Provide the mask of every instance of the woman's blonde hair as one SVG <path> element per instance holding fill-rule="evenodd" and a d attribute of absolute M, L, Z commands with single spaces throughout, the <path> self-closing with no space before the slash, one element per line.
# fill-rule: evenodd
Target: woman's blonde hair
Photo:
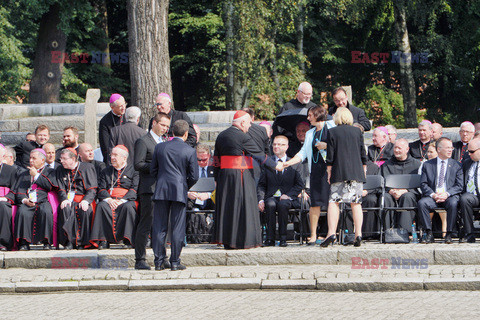
<path fill-rule="evenodd" d="M 335 114 L 334 117 L 334 121 L 337 126 L 342 124 L 351 125 L 353 124 L 353 116 L 349 109 L 348 109 L 345 107 L 341 107 L 337 109 Z"/>

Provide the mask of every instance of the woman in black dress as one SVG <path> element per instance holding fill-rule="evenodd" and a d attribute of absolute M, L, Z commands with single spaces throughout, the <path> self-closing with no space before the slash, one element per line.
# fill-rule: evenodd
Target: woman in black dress
<path fill-rule="evenodd" d="M 309 109 L 307 118 L 314 128 L 310 129 L 306 134 L 304 143 L 300 151 L 291 159 L 283 164 L 287 167 L 303 161 L 306 157 L 308 159 L 310 175 L 310 201 L 311 201 L 309 214 L 310 220 L 310 241 L 307 242 L 307 245 L 314 245 L 317 239 L 316 232 L 322 206 L 326 207 L 328 205 L 329 189 L 329 185 L 327 180 L 326 167 L 326 151 L 328 136 L 328 129 L 326 123 L 327 111 L 322 107 L 316 106 Z"/>
<path fill-rule="evenodd" d="M 334 119 L 336 127 L 331 129 L 329 133 L 326 162 L 327 168 L 328 180 L 330 184 L 330 196 L 327 215 L 328 225 L 328 233 L 326 238 L 321 244 L 322 247 L 326 247 L 330 244 L 334 243 L 336 239 L 336 233 L 339 216 L 339 203 L 350 203 L 354 222 L 355 234 L 354 246 L 360 246 L 362 239 L 362 232 L 363 214 L 361 205 L 362 199 L 363 183 L 367 180 L 365 175 L 367 159 L 365 151 L 363 135 L 359 128 L 352 126 L 353 122 L 353 117 L 350 111 L 346 107 L 337 108 Z"/>

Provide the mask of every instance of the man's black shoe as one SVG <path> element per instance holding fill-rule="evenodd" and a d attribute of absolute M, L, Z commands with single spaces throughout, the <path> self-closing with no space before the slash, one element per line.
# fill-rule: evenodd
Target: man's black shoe
<path fill-rule="evenodd" d="M 68 242 L 64 247 L 65 250 L 72 250 L 73 248 L 73 244 L 70 242 Z"/>
<path fill-rule="evenodd" d="M 425 243 L 434 243 L 434 239 L 433 234 L 431 230 L 427 230 L 427 233 L 425 239 Z"/>
<path fill-rule="evenodd" d="M 19 251 L 26 251 L 30 250 L 29 246 L 28 244 L 24 244 L 19 247 Z"/>
<path fill-rule="evenodd" d="M 459 243 L 475 243 L 475 236 L 472 234 L 468 234 L 463 238 L 459 239 Z"/>
<path fill-rule="evenodd" d="M 447 233 L 444 239 L 444 243 L 447 244 L 451 244 L 453 243 L 451 234 L 449 233 Z"/>
<path fill-rule="evenodd" d="M 282 247 L 287 247 L 288 245 L 286 240 L 280 240 L 279 246 Z"/>
<path fill-rule="evenodd" d="M 4 246 L 0 246 L 0 251 L 8 251 L 6 247 Z"/>
<path fill-rule="evenodd" d="M 98 250 L 99 248 L 99 250 L 108 249 L 109 247 L 109 243 L 106 241 L 101 241 L 99 244 Z"/>
<path fill-rule="evenodd" d="M 264 242 L 264 246 L 267 247 L 271 246 L 275 246 L 275 241 L 271 240 L 267 240 Z"/>
<path fill-rule="evenodd" d="M 78 245 L 80 246 L 77 246 L 77 250 L 84 250 L 85 248 L 86 247 L 82 245 Z"/>
<path fill-rule="evenodd" d="M 160 271 L 171 267 L 170 262 L 167 260 L 166 260 L 160 264 L 155 266 L 155 270 Z"/>
<path fill-rule="evenodd" d="M 43 246 L 43 250 L 51 250 L 52 248 L 52 247 L 49 243 L 45 243 Z"/>
<path fill-rule="evenodd" d="M 171 271 L 175 271 L 184 270 L 187 268 L 185 266 L 181 264 L 176 264 L 178 265 L 172 265 L 171 267 Z"/>
<path fill-rule="evenodd" d="M 151 270 L 150 264 L 149 266 L 146 262 L 147 261 L 142 260 L 141 261 L 137 261 L 135 264 L 135 269 L 140 270 Z"/>

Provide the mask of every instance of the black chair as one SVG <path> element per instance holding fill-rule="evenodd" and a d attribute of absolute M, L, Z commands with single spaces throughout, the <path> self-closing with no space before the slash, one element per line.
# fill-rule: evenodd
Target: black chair
<path fill-rule="evenodd" d="M 382 219 L 383 205 L 383 201 L 385 181 L 383 177 L 379 175 L 366 175 L 366 181 L 363 185 L 363 190 L 373 190 L 380 189 L 380 194 L 379 198 L 380 200 L 380 205 L 377 207 L 362 207 L 362 211 L 366 212 L 373 211 L 377 217 L 380 222 L 380 230 L 375 233 L 380 233 L 380 242 L 383 236 L 383 223 Z M 342 218 L 342 226 L 340 229 L 340 238 L 342 245 L 344 242 L 345 230 L 347 213 L 352 211 L 350 206 L 343 205 L 341 209 Z"/>
<path fill-rule="evenodd" d="M 390 189 L 415 189 L 420 188 L 421 184 L 421 175 L 415 174 L 395 174 L 393 175 L 388 175 L 385 179 L 385 189 L 389 188 Z M 382 204 L 385 215 L 392 211 L 414 211 L 418 213 L 418 207 L 384 207 L 384 197 L 382 197 Z"/>

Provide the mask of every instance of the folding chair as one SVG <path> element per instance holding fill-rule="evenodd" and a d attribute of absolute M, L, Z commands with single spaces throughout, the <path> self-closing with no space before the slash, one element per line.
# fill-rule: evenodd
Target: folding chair
<path fill-rule="evenodd" d="M 216 186 L 215 181 L 213 177 L 208 177 L 206 178 L 200 178 L 195 185 L 191 187 L 189 191 L 192 192 L 212 192 L 215 190 Z M 204 214 L 206 219 L 209 214 L 213 215 L 215 211 L 216 210 L 187 210 L 186 213 L 189 214 Z M 189 236 L 203 236 L 206 234 L 189 234 Z"/>

